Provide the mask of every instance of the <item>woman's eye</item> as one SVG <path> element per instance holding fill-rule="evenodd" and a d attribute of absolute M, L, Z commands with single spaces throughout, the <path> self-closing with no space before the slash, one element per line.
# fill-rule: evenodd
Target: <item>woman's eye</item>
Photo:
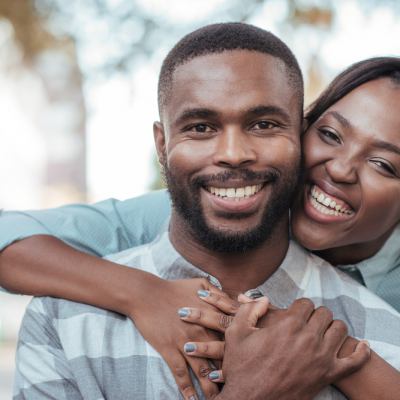
<path fill-rule="evenodd" d="M 335 143 L 341 144 L 341 140 L 339 136 L 334 132 L 330 130 L 321 128 L 318 129 L 319 134 L 324 141 L 329 142 L 337 142 Z"/>
<path fill-rule="evenodd" d="M 392 175 L 396 175 L 396 172 L 394 168 L 387 162 L 378 159 L 369 160 L 371 161 L 371 162 L 384 171 Z"/>

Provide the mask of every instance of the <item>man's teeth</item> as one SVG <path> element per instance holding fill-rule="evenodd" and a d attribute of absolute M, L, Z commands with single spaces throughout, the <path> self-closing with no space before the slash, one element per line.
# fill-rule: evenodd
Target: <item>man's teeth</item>
<path fill-rule="evenodd" d="M 208 187 L 207 190 L 218 197 L 222 197 L 236 199 L 240 199 L 251 196 L 255 194 L 261 190 L 262 186 L 260 183 L 259 185 L 255 185 L 242 187 L 238 188 L 226 188 Z"/>
<path fill-rule="evenodd" d="M 322 213 L 329 215 L 333 215 L 337 216 L 345 214 L 346 215 L 350 215 L 353 213 L 351 209 L 342 204 L 337 204 L 337 202 L 324 194 L 314 185 L 311 190 L 311 203 L 316 209 Z"/>

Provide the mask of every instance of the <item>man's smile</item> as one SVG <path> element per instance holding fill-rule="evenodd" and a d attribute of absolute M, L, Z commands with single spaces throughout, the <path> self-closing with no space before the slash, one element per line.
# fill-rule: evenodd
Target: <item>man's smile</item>
<path fill-rule="evenodd" d="M 254 195 L 261 190 L 263 184 L 259 184 L 255 185 L 250 185 L 239 187 L 216 187 L 210 186 L 206 187 L 206 190 L 218 197 L 225 198 L 228 200 L 240 201 L 243 199 L 250 197 Z"/>
<path fill-rule="evenodd" d="M 257 211 L 261 205 L 262 201 L 268 197 L 266 189 L 271 186 L 267 183 L 252 185 L 244 183 L 236 183 L 235 185 L 226 183 L 227 187 L 206 186 L 202 187 L 202 191 L 211 207 L 219 211 L 231 213 L 242 213 L 251 214 Z"/>

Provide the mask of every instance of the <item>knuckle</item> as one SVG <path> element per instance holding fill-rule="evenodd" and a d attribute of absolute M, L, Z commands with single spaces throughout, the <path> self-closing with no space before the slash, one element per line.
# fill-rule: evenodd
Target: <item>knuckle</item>
<path fill-rule="evenodd" d="M 183 395 L 190 394 L 192 391 L 193 393 L 193 388 L 191 384 L 188 382 L 183 382 L 179 384 L 178 383 L 179 390 Z"/>
<path fill-rule="evenodd" d="M 348 330 L 347 325 L 341 320 L 334 320 L 332 323 L 332 327 L 337 333 L 337 334 L 345 336 L 346 334 L 347 336 Z"/>
<path fill-rule="evenodd" d="M 233 318 L 232 317 L 225 314 L 220 314 L 219 319 L 219 326 L 225 329 L 227 329 L 231 324 L 233 320 Z"/>
<path fill-rule="evenodd" d="M 315 307 L 314 303 L 311 300 L 307 298 L 299 298 L 301 299 L 297 299 L 295 302 L 302 307 L 309 309 L 314 309 Z"/>
<path fill-rule="evenodd" d="M 332 311 L 328 308 L 324 306 L 321 306 L 317 308 L 315 312 L 318 312 L 321 316 L 331 320 L 333 319 L 333 315 Z"/>
<path fill-rule="evenodd" d="M 181 364 L 176 364 L 174 365 L 173 365 L 171 369 L 172 369 L 174 376 L 178 378 L 184 378 L 187 376 L 188 372 L 186 366 Z M 184 385 L 186 384 L 187 386 L 187 383 L 181 383 Z"/>
<path fill-rule="evenodd" d="M 212 370 L 212 369 L 209 365 L 203 364 L 199 366 L 198 371 L 198 376 L 203 377 L 208 377 L 208 375 Z"/>

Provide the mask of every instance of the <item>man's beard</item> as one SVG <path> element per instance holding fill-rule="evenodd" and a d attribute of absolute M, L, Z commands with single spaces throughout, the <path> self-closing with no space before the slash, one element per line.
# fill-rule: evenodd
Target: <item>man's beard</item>
<path fill-rule="evenodd" d="M 174 209 L 188 226 L 193 236 L 206 248 L 210 250 L 225 253 L 242 253 L 258 247 L 270 238 L 278 224 L 287 214 L 295 191 L 298 185 L 300 168 L 297 162 L 283 175 L 274 169 L 262 172 L 254 172 L 248 169 L 230 170 L 216 175 L 198 176 L 189 183 L 185 182 L 180 182 L 167 166 L 163 164 L 163 172 L 171 198 Z M 258 225 L 245 231 L 233 231 L 217 229 L 208 225 L 201 205 L 200 192 L 208 183 L 223 182 L 232 179 L 240 179 L 244 181 L 261 181 L 273 186 L 270 190 L 270 197 Z M 242 219 L 250 216 L 245 213 L 221 213 L 220 216 L 227 219 Z"/>

